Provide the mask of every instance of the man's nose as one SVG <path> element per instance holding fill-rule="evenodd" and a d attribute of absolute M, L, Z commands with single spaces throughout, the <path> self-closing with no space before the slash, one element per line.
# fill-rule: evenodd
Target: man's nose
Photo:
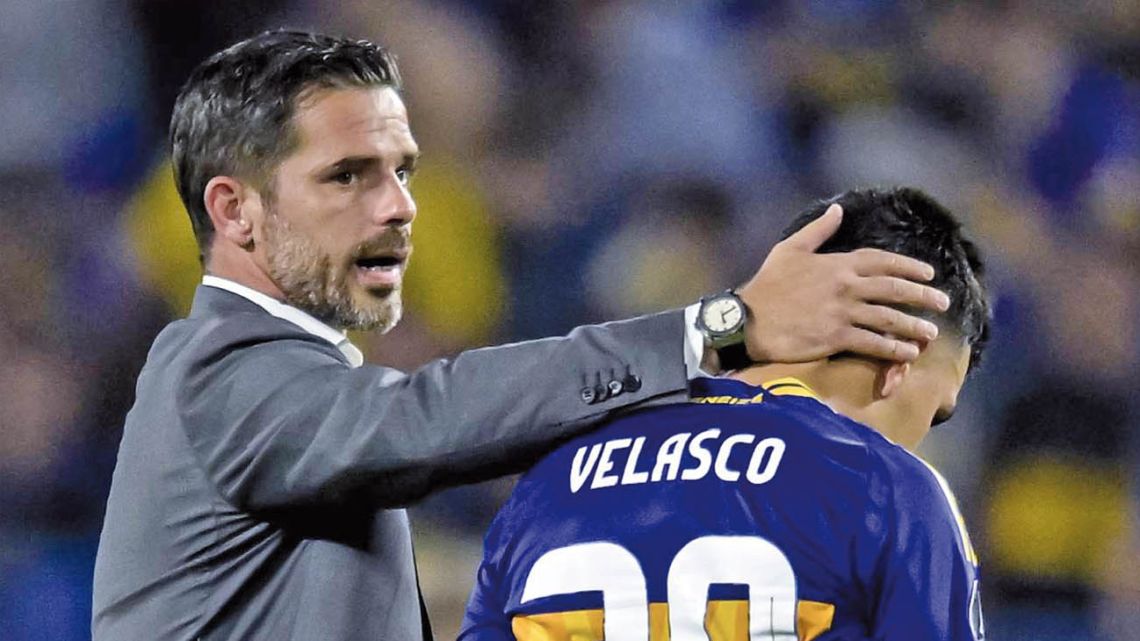
<path fill-rule="evenodd" d="M 416 214 L 416 204 L 406 184 L 402 182 L 394 175 L 389 175 L 386 179 L 373 208 L 373 217 L 375 222 L 380 225 L 393 226 L 405 225 L 412 222 Z"/>

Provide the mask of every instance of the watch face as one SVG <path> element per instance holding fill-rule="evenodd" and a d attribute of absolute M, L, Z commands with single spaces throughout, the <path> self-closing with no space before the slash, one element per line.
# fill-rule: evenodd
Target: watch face
<path fill-rule="evenodd" d="M 719 333 L 727 332 L 736 328 L 742 320 L 743 310 L 740 304 L 733 298 L 726 297 L 708 301 L 701 310 L 703 325 L 711 331 Z"/>

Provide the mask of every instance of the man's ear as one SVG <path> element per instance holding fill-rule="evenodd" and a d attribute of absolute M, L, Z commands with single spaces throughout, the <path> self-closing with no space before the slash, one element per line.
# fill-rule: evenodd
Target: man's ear
<path fill-rule="evenodd" d="M 253 225 L 251 213 L 245 210 L 255 207 L 249 196 L 256 196 L 247 186 L 237 179 L 227 176 L 215 176 L 207 184 L 204 194 L 204 203 L 216 231 L 216 235 L 248 251 L 253 250 Z M 259 197 L 254 199 L 259 202 Z"/>
<path fill-rule="evenodd" d="M 911 363 L 887 362 L 881 367 L 876 382 L 876 400 L 888 398 L 900 388 L 911 369 Z"/>

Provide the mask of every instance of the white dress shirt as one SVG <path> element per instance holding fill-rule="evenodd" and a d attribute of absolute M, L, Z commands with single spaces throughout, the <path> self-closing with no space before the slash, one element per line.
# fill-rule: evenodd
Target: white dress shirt
<path fill-rule="evenodd" d="M 289 321 L 309 333 L 326 340 L 334 345 L 345 355 L 352 367 L 359 367 L 365 362 L 362 351 L 351 343 L 344 332 L 326 324 L 302 310 L 275 299 L 265 294 L 231 280 L 212 275 L 205 275 L 202 282 L 204 285 L 225 290 L 243 297 L 261 307 L 271 315 Z"/>

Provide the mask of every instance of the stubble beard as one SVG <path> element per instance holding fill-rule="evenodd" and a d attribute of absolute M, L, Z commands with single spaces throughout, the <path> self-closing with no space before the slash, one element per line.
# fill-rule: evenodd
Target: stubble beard
<path fill-rule="evenodd" d="M 266 219 L 265 233 L 267 242 L 266 253 L 270 276 L 289 304 L 336 328 L 347 330 L 372 330 L 389 331 L 398 323 L 402 314 L 401 288 L 397 287 L 384 294 L 376 294 L 362 290 L 355 299 L 348 279 L 353 276 L 342 268 L 334 268 L 331 257 L 325 253 L 313 242 L 291 229 L 288 222 L 271 209 Z"/>

